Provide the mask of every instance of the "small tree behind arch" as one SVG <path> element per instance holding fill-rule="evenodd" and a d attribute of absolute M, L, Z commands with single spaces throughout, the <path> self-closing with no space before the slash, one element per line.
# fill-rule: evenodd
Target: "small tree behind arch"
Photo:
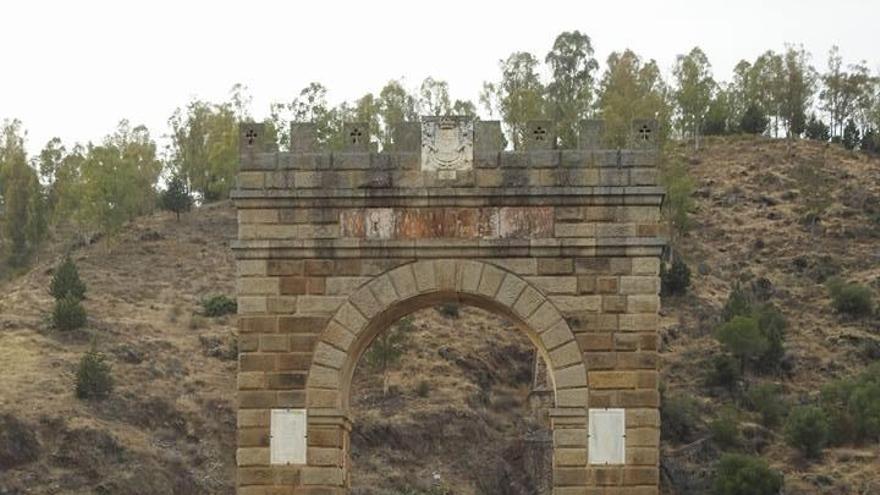
<path fill-rule="evenodd" d="M 407 333 L 412 327 L 412 317 L 404 317 L 383 332 L 375 339 L 366 352 L 365 359 L 370 366 L 382 372 L 383 380 L 383 396 L 387 396 L 389 389 L 389 369 L 398 362 L 405 349 L 407 338 Z"/>

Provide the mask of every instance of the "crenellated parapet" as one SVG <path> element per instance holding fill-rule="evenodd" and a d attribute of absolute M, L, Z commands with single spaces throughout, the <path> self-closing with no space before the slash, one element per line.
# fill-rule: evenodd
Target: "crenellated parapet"
<path fill-rule="evenodd" d="M 261 145 L 259 137 L 264 131 L 262 124 L 245 124 L 241 130 L 241 159 L 240 190 L 269 189 L 302 190 L 326 188 L 345 189 L 505 188 L 556 187 L 616 187 L 657 185 L 656 122 L 643 120 L 633 122 L 629 148 L 610 149 L 602 147 L 603 121 L 593 120 L 581 122 L 577 149 L 557 149 L 553 123 L 546 121 L 528 122 L 523 151 L 505 151 L 500 123 L 496 121 L 471 121 L 463 119 L 426 118 L 421 122 L 405 122 L 394 126 L 393 144 L 390 150 L 379 152 L 370 151 L 368 125 L 353 122 L 344 126 L 344 149 L 334 152 L 319 150 L 314 124 L 294 123 L 291 127 L 290 151 L 278 151 L 276 147 Z"/>

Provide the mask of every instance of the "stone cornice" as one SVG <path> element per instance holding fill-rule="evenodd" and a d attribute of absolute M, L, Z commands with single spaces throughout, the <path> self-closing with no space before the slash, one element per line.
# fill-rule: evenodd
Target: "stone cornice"
<path fill-rule="evenodd" d="M 401 258 L 487 258 L 510 257 L 579 257 L 602 256 L 658 256 L 666 243 L 664 239 L 657 237 L 623 237 L 619 238 L 526 239 L 430 239 L 408 240 L 332 239 L 320 240 L 243 240 L 233 241 L 231 246 L 239 258 L 247 259 L 284 258 L 380 258 L 384 257 Z"/>
<path fill-rule="evenodd" d="M 338 207 L 449 206 L 462 207 L 485 206 L 538 206 L 619 205 L 660 205 L 665 195 L 665 188 L 657 186 L 599 186 L 595 187 L 538 187 L 516 188 L 478 188 L 362 189 L 238 189 L 230 193 L 238 208 L 295 207 Z"/>

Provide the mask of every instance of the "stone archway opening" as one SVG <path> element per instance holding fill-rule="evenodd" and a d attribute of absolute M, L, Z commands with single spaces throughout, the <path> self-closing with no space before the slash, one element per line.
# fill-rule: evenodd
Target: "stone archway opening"
<path fill-rule="evenodd" d="M 580 360 L 574 358 L 578 351 L 574 339 L 566 340 L 570 333 L 564 320 L 551 304 L 547 304 L 543 315 L 532 312 L 527 315 L 538 317 L 532 322 L 541 325 L 537 330 L 520 314 L 516 313 L 513 308 L 495 299 L 497 292 L 487 291 L 493 294 L 458 291 L 451 288 L 441 289 L 432 288 L 422 293 L 396 301 L 370 319 L 353 341 L 352 345 L 344 350 L 349 355 L 340 371 L 341 408 L 346 411 L 350 410 L 353 393 L 354 374 L 363 357 L 380 336 L 387 334 L 389 328 L 400 323 L 402 319 L 429 309 L 442 313 L 447 306 L 454 306 L 459 312 L 463 308 L 472 308 L 499 320 L 502 324 L 519 338 L 528 343 L 543 366 L 545 382 L 550 393 L 550 403 L 555 405 L 555 389 L 554 374 L 546 370 L 551 359 L 550 351 L 558 352 L 560 344 L 569 344 L 568 360 L 555 359 L 561 366 L 567 368 L 580 364 Z M 469 262 L 464 265 L 451 261 L 443 263 L 457 272 L 459 283 L 463 283 L 466 269 L 477 271 L 474 283 L 479 284 L 482 270 L 496 273 L 495 291 L 499 290 L 505 274 L 500 270 L 490 265 L 487 271 L 482 263 Z M 436 277 L 437 263 L 428 261 L 412 264 L 393 271 L 389 276 L 413 271 L 417 268 L 424 271 L 433 270 Z M 518 277 L 510 275 L 510 284 L 518 293 L 515 297 L 519 299 L 525 291 L 526 285 L 517 283 Z M 542 340 L 540 335 L 552 325 L 557 326 L 555 340 Z M 536 311 L 541 302 L 536 300 L 524 311 Z M 531 357 L 529 367 L 533 366 L 535 357 Z M 368 288 L 358 292 L 363 293 L 369 292 Z M 456 340 L 457 336 L 451 335 L 449 339 Z"/>
<path fill-rule="evenodd" d="M 546 397 L 546 383 L 535 387 L 536 347 L 508 317 L 458 301 L 451 300 L 412 312 L 393 323 L 375 338 L 359 361 L 352 379 L 350 413 L 352 422 L 350 464 L 352 493 L 363 495 L 391 493 L 430 493 L 453 487 L 456 494 L 549 494 L 552 488 L 552 445 L 547 404 L 540 401 Z M 382 364 L 399 349 L 400 353 L 385 371 Z M 546 379 L 547 373 L 539 373 L 539 379 Z"/>
<path fill-rule="evenodd" d="M 306 384 L 307 403 L 310 407 L 308 435 L 322 439 L 332 434 L 332 442 L 311 446 L 307 449 L 314 456 L 324 456 L 328 465 L 315 470 L 315 486 L 338 484 L 348 490 L 352 488 L 350 456 L 351 448 L 353 376 L 361 358 L 391 324 L 413 312 L 452 301 L 484 309 L 507 318 L 518 333 L 526 337 L 547 365 L 547 375 L 553 406 L 548 412 L 551 430 L 559 434 L 552 434 L 553 470 L 545 483 L 566 486 L 585 478 L 586 472 L 578 466 L 585 462 L 587 444 L 585 421 L 588 390 L 582 351 L 567 322 L 553 302 L 520 276 L 502 267 L 485 262 L 448 259 L 408 262 L 373 277 L 353 291 L 320 333 Z M 464 411 L 462 406 L 453 405 L 453 410 Z"/>

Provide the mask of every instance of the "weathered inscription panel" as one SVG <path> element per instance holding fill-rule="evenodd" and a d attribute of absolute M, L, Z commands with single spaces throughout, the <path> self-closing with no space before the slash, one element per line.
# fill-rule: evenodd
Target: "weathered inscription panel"
<path fill-rule="evenodd" d="M 498 207 L 496 208 L 413 208 L 409 209 L 377 208 L 343 211 L 340 215 L 341 236 L 346 237 L 376 239 L 466 238 L 473 239 L 493 239 L 504 238 L 525 239 L 554 237 L 554 216 L 552 207 Z"/>

